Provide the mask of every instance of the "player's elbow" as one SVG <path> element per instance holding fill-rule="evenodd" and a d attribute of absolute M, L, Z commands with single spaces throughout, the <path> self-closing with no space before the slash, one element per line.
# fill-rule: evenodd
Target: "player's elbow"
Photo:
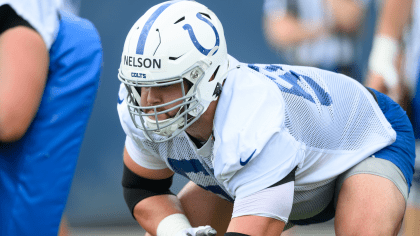
<path fill-rule="evenodd" d="M 0 142 L 2 143 L 6 143 L 15 142 L 21 139 L 22 138 L 24 133 L 20 133 L 6 132 L 2 132 L 4 131 L 0 132 Z"/>
<path fill-rule="evenodd" d="M 18 122 L 0 122 L 0 142 L 6 143 L 13 142 L 20 140 L 25 134 L 27 130 L 28 127 L 29 126 Z"/>

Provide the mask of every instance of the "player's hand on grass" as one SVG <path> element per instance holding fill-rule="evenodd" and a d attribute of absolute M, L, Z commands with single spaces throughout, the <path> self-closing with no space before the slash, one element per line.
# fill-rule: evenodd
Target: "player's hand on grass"
<path fill-rule="evenodd" d="M 199 226 L 201 227 L 193 228 L 188 228 L 181 231 L 176 234 L 176 236 L 215 236 L 217 233 L 215 229 L 214 229 L 210 226 Z"/>

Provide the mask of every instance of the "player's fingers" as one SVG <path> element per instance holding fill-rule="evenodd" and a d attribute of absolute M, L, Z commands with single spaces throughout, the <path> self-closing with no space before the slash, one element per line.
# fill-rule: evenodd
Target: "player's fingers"
<path fill-rule="evenodd" d="M 208 227 L 207 227 L 198 231 L 197 230 L 196 236 L 215 236 L 217 234 L 216 230 L 210 227 L 210 226 Z"/>

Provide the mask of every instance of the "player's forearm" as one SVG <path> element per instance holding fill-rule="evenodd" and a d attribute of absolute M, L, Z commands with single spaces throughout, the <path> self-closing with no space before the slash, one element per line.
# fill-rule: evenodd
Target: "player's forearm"
<path fill-rule="evenodd" d="M 160 195 L 147 198 L 141 201 L 135 206 L 134 211 L 134 215 L 139 224 L 148 232 L 152 234 L 152 235 L 156 235 L 156 233 L 159 223 L 168 216 L 179 213 L 184 214 L 181 204 L 177 197 L 173 195 Z"/>
<path fill-rule="evenodd" d="M 379 20 L 379 26 L 377 34 L 394 38 L 394 39 L 398 40 L 400 39 L 405 25 L 408 21 L 410 15 L 410 11 L 412 3 L 412 0 L 387 0 L 384 4 L 382 8 Z"/>
<path fill-rule="evenodd" d="M 369 73 L 366 82 L 367 86 L 371 87 L 389 95 L 395 89 L 393 99 L 398 101 L 402 95 L 398 92 L 398 80 L 404 78 L 398 76 L 397 63 L 397 59 L 400 48 L 400 42 L 404 26 L 407 22 L 410 14 L 410 7 L 412 3 L 412 0 L 387 0 L 384 4 L 382 8 L 379 20 L 378 29 L 374 38 L 372 48 L 369 59 Z"/>

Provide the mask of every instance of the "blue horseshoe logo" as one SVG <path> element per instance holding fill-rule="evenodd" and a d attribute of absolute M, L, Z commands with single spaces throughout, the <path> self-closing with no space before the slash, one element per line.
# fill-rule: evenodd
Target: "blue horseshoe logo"
<path fill-rule="evenodd" d="M 190 24 L 185 24 L 183 27 L 184 30 L 188 30 L 189 35 L 194 45 L 202 54 L 207 55 L 211 50 L 212 49 L 207 49 L 202 46 L 198 41 Z M 219 40 L 219 35 L 216 29 L 213 24 L 204 17 L 199 13 L 196 14 L 196 15 L 198 19 L 202 20 L 203 21 L 209 25 L 213 30 L 215 34 L 216 38 L 216 41 L 215 46 L 219 46 L 220 38 Z M 218 50 L 215 51 L 215 52 L 216 53 Z"/>

